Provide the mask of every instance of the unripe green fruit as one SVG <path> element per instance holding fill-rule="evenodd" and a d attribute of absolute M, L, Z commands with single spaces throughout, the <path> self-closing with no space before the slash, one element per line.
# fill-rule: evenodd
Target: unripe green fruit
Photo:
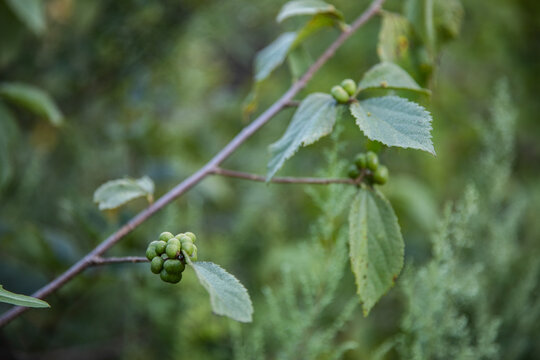
<path fill-rule="evenodd" d="M 158 256 L 157 256 L 153 258 L 150 265 L 151 271 L 155 274 L 156 274 L 160 273 L 163 267 L 164 262 L 162 258 Z"/>
<path fill-rule="evenodd" d="M 195 242 L 196 240 L 197 239 L 195 234 L 191 232 L 186 232 L 185 235 L 191 238 L 192 242 Z"/>
<path fill-rule="evenodd" d="M 189 241 L 183 242 L 182 245 L 182 250 L 184 250 L 191 258 L 191 256 L 193 253 L 195 246 L 192 242 L 190 238 Z"/>
<path fill-rule="evenodd" d="M 179 239 L 177 238 L 171 238 L 167 243 L 167 245 L 174 244 L 178 246 L 179 247 L 181 247 L 181 243 Z"/>
<path fill-rule="evenodd" d="M 355 93 L 357 89 L 357 86 L 355 81 L 351 79 L 346 79 L 341 82 L 341 84 L 342 88 L 350 95 L 348 96 L 353 96 Z"/>
<path fill-rule="evenodd" d="M 193 243 L 192 239 L 188 236 L 186 234 L 182 234 L 178 239 L 180 240 L 181 244 L 185 244 L 183 243 L 188 242 Z"/>
<path fill-rule="evenodd" d="M 387 167 L 383 165 L 382 165 L 377 168 L 373 175 L 373 181 L 377 184 L 383 185 L 384 184 L 388 181 L 389 173 Z"/>
<path fill-rule="evenodd" d="M 376 171 L 378 167 L 379 163 L 378 156 L 373 152 L 369 151 L 366 155 L 366 162 L 367 168 L 368 168 L 372 171 Z"/>
<path fill-rule="evenodd" d="M 174 237 L 174 235 L 172 233 L 168 232 L 162 232 L 159 237 L 160 238 L 158 239 L 166 242 L 170 239 Z"/>
<path fill-rule="evenodd" d="M 146 255 L 147 259 L 151 261 L 151 260 L 157 256 L 159 255 L 156 253 L 156 249 L 155 245 L 149 245 L 146 251 Z"/>
<path fill-rule="evenodd" d="M 171 259 L 164 261 L 163 268 L 170 274 L 178 274 L 183 272 L 185 268 L 185 266 L 180 260 L 174 259 L 176 260 Z"/>
<path fill-rule="evenodd" d="M 356 165 L 351 165 L 348 170 L 348 176 L 353 179 L 357 179 L 360 174 L 360 173 Z"/>
<path fill-rule="evenodd" d="M 174 243 L 170 244 L 167 245 L 166 249 L 166 253 L 169 259 L 173 259 L 177 257 L 177 255 L 180 250 L 180 246 Z"/>
<path fill-rule="evenodd" d="M 177 283 L 181 280 L 182 276 L 182 274 L 181 273 L 177 274 L 171 274 L 166 271 L 167 270 L 162 270 L 160 273 L 160 278 L 164 281 L 169 283 L 173 283 L 173 284 Z"/>
<path fill-rule="evenodd" d="M 361 153 L 356 156 L 355 161 L 356 166 L 360 169 L 362 169 L 366 168 L 367 164 L 367 159 L 366 154 L 362 153 Z"/>
<path fill-rule="evenodd" d="M 159 240 L 155 245 L 155 250 L 158 255 L 162 255 L 165 251 L 167 245 L 168 244 L 164 241 Z"/>
<path fill-rule="evenodd" d="M 350 97 L 348 93 L 341 86 L 337 85 L 331 88 L 331 95 L 340 103 L 346 103 L 348 102 Z"/>

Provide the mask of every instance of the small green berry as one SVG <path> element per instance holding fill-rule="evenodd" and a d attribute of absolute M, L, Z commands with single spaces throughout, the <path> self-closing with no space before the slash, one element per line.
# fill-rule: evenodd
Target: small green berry
<path fill-rule="evenodd" d="M 172 233 L 168 232 L 162 232 L 159 237 L 160 238 L 158 239 L 166 242 L 170 239 L 174 237 L 174 235 Z"/>
<path fill-rule="evenodd" d="M 158 256 L 155 256 L 151 261 L 151 271 L 155 274 L 156 274 L 160 273 L 163 267 L 164 262 L 162 258 Z"/>
<path fill-rule="evenodd" d="M 191 237 L 187 236 L 186 234 L 182 234 L 178 239 L 180 240 L 181 244 L 183 244 L 187 242 L 193 243 L 193 239 L 192 241 Z"/>
<path fill-rule="evenodd" d="M 146 255 L 147 259 L 151 261 L 151 260 L 157 256 L 159 255 L 156 253 L 156 249 L 155 245 L 149 245 L 146 251 Z"/>
<path fill-rule="evenodd" d="M 377 168 L 373 175 L 373 181 L 377 184 L 383 185 L 388 181 L 389 173 L 387 167 L 383 165 L 382 165 Z"/>
<path fill-rule="evenodd" d="M 378 167 L 379 163 L 378 156 L 374 152 L 370 151 L 366 153 L 366 162 L 367 168 L 368 168 L 372 171 L 376 171 Z"/>
<path fill-rule="evenodd" d="M 341 84 L 342 88 L 351 96 L 353 96 L 355 93 L 357 89 L 357 86 L 355 81 L 351 79 L 346 79 L 341 82 Z"/>
<path fill-rule="evenodd" d="M 360 173 L 356 165 L 351 165 L 348 170 L 348 176 L 353 179 L 357 179 L 360 174 Z"/>
<path fill-rule="evenodd" d="M 182 245 L 182 250 L 183 250 L 191 257 L 195 248 L 195 246 L 191 241 L 191 239 L 188 240 L 190 241 L 183 242 Z"/>
<path fill-rule="evenodd" d="M 337 85 L 331 88 L 331 95 L 340 103 L 346 103 L 348 102 L 350 97 L 348 93 L 341 86 Z"/>
<path fill-rule="evenodd" d="M 177 283 L 181 280 L 182 276 L 182 274 L 181 273 L 177 274 L 171 274 L 166 271 L 167 270 L 162 270 L 160 273 L 160 278 L 164 281 L 169 283 L 173 283 L 173 284 Z"/>
<path fill-rule="evenodd" d="M 166 248 L 166 253 L 169 259 L 173 259 L 176 258 L 180 250 L 180 246 L 174 243 L 169 243 Z"/>
<path fill-rule="evenodd" d="M 185 235 L 191 238 L 192 242 L 196 242 L 196 238 L 197 239 L 195 234 L 191 232 L 186 232 Z"/>
<path fill-rule="evenodd" d="M 366 168 L 367 164 L 367 159 L 366 154 L 362 153 L 360 153 L 356 156 L 355 161 L 356 166 L 360 169 L 362 169 Z"/>
<path fill-rule="evenodd" d="M 167 243 L 167 245 L 174 244 L 180 247 L 181 247 L 181 243 L 179 239 L 177 238 L 171 238 Z"/>
<path fill-rule="evenodd" d="M 169 274 L 178 274 L 184 271 L 185 267 L 185 266 L 180 260 L 174 259 L 169 259 L 164 262 L 163 267 Z"/>
<path fill-rule="evenodd" d="M 162 255 L 165 251 L 167 244 L 165 241 L 160 240 L 155 244 L 155 248 L 156 252 L 158 255 Z"/>

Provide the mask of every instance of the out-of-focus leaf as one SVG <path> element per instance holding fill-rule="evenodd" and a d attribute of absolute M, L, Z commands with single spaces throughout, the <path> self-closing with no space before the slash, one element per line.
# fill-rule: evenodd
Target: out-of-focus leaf
<path fill-rule="evenodd" d="M 27 307 L 38 308 L 49 308 L 50 306 L 48 303 L 42 300 L 29 296 L 18 294 L 5 290 L 1 284 L 0 287 L 0 302 L 21 306 Z"/>
<path fill-rule="evenodd" d="M 255 81 L 262 81 L 274 70 L 284 62 L 288 53 L 296 39 L 296 32 L 288 32 L 281 35 L 273 42 L 257 54 L 255 60 Z"/>
<path fill-rule="evenodd" d="M 219 266 L 211 262 L 194 262 L 188 261 L 195 271 L 201 285 L 206 289 L 210 296 L 210 300 L 213 312 L 216 314 L 226 316 L 234 320 L 241 322 L 252 322 L 253 307 L 247 289 L 232 275 Z"/>
<path fill-rule="evenodd" d="M 28 110 L 33 112 L 38 115 L 46 117 L 53 125 L 58 126 L 62 125 L 63 121 L 63 115 L 49 95 L 41 89 L 31 85 L 20 83 L 4 83 L 6 82 L 0 84 L 0 96 L 13 103 L 23 107 Z"/>
<path fill-rule="evenodd" d="M 397 65 L 389 62 L 383 62 L 374 66 L 364 74 L 364 75 L 358 86 L 359 91 L 371 88 L 384 88 L 404 90 L 408 90 L 430 94 L 429 90 L 421 88 L 411 76 L 404 70 Z"/>
<path fill-rule="evenodd" d="M 350 259 L 357 286 L 357 292 L 362 302 L 364 315 L 367 316 L 374 305 L 393 285 L 403 266 L 404 244 L 397 218 L 389 202 L 376 190 L 369 190 L 363 187 L 359 190 L 352 203 L 349 214 Z"/>
<path fill-rule="evenodd" d="M 137 198 L 146 197 L 150 203 L 153 199 L 154 187 L 154 183 L 149 177 L 145 176 L 139 179 L 132 179 L 128 178 L 109 181 L 101 185 L 94 193 L 94 202 L 99 203 L 99 210 L 113 209 L 123 205 L 128 202 Z"/>
<path fill-rule="evenodd" d="M 299 46 L 290 52 L 288 56 L 288 62 L 291 73 L 292 73 L 293 81 L 294 82 L 304 74 L 312 63 L 312 59 L 310 55 L 304 46 Z"/>
<path fill-rule="evenodd" d="M 396 146 L 406 148 L 411 148 L 423 150 L 435 155 L 435 151 L 431 139 L 431 124 L 432 118 L 428 111 L 421 106 L 406 99 L 395 96 L 385 96 L 365 100 L 360 102 L 356 102 L 350 105 L 351 114 L 356 118 L 356 122 L 360 128 L 369 139 L 378 141 L 388 146 Z"/>
<path fill-rule="evenodd" d="M 406 16 L 419 36 L 423 41 L 427 48 L 431 56 L 433 56 L 436 44 L 434 20 L 434 0 L 406 0 L 404 11 Z"/>
<path fill-rule="evenodd" d="M 336 120 L 336 102 L 331 95 L 320 93 L 313 93 L 304 99 L 295 113 L 287 129 L 282 137 L 276 142 L 270 146 L 271 159 L 268 164 L 267 180 L 270 180 L 283 165 L 286 160 L 293 156 L 300 147 L 310 145 L 331 132 Z"/>
<path fill-rule="evenodd" d="M 12 158 L 13 149 L 19 138 L 19 134 L 15 120 L 10 111 L 0 101 L 0 189 L 9 181 L 13 174 Z"/>
<path fill-rule="evenodd" d="M 434 5 L 434 21 L 437 34 L 438 42 L 442 44 L 446 41 L 457 37 L 459 33 L 464 13 L 463 6 L 459 0 L 435 0 Z"/>
<path fill-rule="evenodd" d="M 19 19 L 32 31 L 38 35 L 43 33 L 46 27 L 46 21 L 44 4 L 42 0 L 6 0 L 6 2 Z"/>
<path fill-rule="evenodd" d="M 382 22 L 377 48 L 378 55 L 381 61 L 394 62 L 406 68 L 410 68 L 411 61 L 410 56 L 410 49 L 412 37 L 412 28 L 409 21 L 402 15 L 390 12 L 384 11 L 382 13 Z"/>
<path fill-rule="evenodd" d="M 338 19 L 343 19 L 343 14 L 339 11 L 332 5 L 320 0 L 298 0 L 294 1 L 291 1 L 285 4 L 280 11 L 276 19 L 279 23 L 286 19 L 290 17 L 304 15 L 312 15 L 321 14 L 330 15 Z"/>
<path fill-rule="evenodd" d="M 437 204 L 428 186 L 414 178 L 406 176 L 392 175 L 391 180 L 385 186 L 383 190 L 388 199 L 391 200 L 394 207 L 399 212 L 406 213 L 416 224 L 427 232 L 433 231 L 438 223 L 438 209 Z"/>

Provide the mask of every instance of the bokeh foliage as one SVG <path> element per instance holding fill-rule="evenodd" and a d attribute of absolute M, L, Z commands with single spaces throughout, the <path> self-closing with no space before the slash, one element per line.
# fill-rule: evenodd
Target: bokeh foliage
<path fill-rule="evenodd" d="M 443 358 L 451 347 L 457 356 L 496 358 L 537 358 L 540 352 L 535 341 L 539 334 L 538 292 L 539 210 L 540 131 L 538 103 L 540 4 L 533 0 L 495 0 L 487 2 L 465 0 L 462 33 L 437 55 L 432 79 L 411 71 L 421 85 L 430 85 L 434 142 L 438 157 L 408 150 L 384 149 L 380 156 L 391 170 L 390 182 L 383 190 L 395 206 L 406 244 L 406 272 L 366 319 L 352 301 L 355 289 L 341 240 L 346 217 L 338 197 L 347 195 L 341 187 L 317 188 L 298 185 L 266 185 L 216 177 L 209 178 L 132 233 L 111 251 L 109 255 L 142 255 L 147 243 L 165 229 L 196 232 L 202 259 L 217 262 L 236 275 L 249 290 L 255 306 L 254 325 L 239 325 L 211 314 L 206 294 L 191 273 L 176 287 L 157 281 L 144 264 L 129 264 L 89 270 L 48 299 L 51 310 L 32 310 L 0 332 L 0 358 L 76 358 L 177 358 L 186 350 L 196 360 L 263 357 L 296 358 L 303 348 L 307 358 L 329 359 L 344 352 L 344 358 Z M 19 19 L 5 0 L 0 0 L 0 80 L 37 85 L 54 99 L 65 117 L 62 128 L 9 103 L 0 107 L 0 139 L 2 143 L 0 185 L 0 284 L 11 291 L 28 294 L 59 274 L 147 204 L 142 198 L 119 210 L 100 212 L 91 197 L 95 189 L 105 181 L 126 176 L 137 178 L 147 175 L 155 181 L 157 197 L 196 170 L 243 127 L 242 104 L 252 85 L 253 56 L 291 25 L 275 25 L 274 18 L 284 1 L 257 0 L 148 2 L 140 0 L 101 2 L 65 0 L 44 0 L 47 26 L 33 29 Z M 357 152 L 377 146 L 364 140 L 349 117 L 336 134 L 296 154 L 280 172 L 289 175 L 343 176 L 347 164 Z M 302 93 L 325 91 L 346 77 L 357 79 L 378 60 L 376 49 L 380 20 L 372 21 L 345 44 Z M 267 146 L 281 136 L 293 112 L 286 109 L 226 162 L 225 167 L 265 174 L 268 157 Z M 285 90 L 292 80 L 285 67 L 259 86 L 259 109 L 263 109 Z M 334 29 L 307 40 L 306 49 L 315 57 L 339 32 Z M 332 1 L 350 22 L 369 2 Z M 509 90 L 493 100 L 499 78 L 507 78 Z M 385 9 L 400 12 L 403 1 L 388 0 Z M 453 211 L 444 203 L 461 198 Z M 509 126 L 512 106 L 518 119 Z"/>

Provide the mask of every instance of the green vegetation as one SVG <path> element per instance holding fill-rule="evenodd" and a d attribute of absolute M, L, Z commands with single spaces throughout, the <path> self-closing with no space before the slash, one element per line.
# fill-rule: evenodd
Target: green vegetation
<path fill-rule="evenodd" d="M 0 0 L 0 317 L 17 305 L 32 308 L 0 328 L 0 358 L 79 358 L 177 359 L 187 354 L 194 359 L 534 359 L 540 357 L 540 255 L 540 150 L 538 41 L 540 5 L 537 1 L 389 0 L 356 30 L 353 23 L 372 1 L 320 0 L 140 1 Z M 297 82 L 331 45 L 351 30 L 351 35 L 261 129 L 211 169 L 203 166 Z M 45 301 L 29 296 L 82 260 L 84 269 L 46 294 Z M 220 175 L 214 167 L 245 172 L 242 179 Z M 95 256 L 85 257 L 108 239 L 113 246 Z M 177 185 L 194 174 L 203 174 L 195 182 Z M 164 200 L 171 188 L 181 190 Z"/>

